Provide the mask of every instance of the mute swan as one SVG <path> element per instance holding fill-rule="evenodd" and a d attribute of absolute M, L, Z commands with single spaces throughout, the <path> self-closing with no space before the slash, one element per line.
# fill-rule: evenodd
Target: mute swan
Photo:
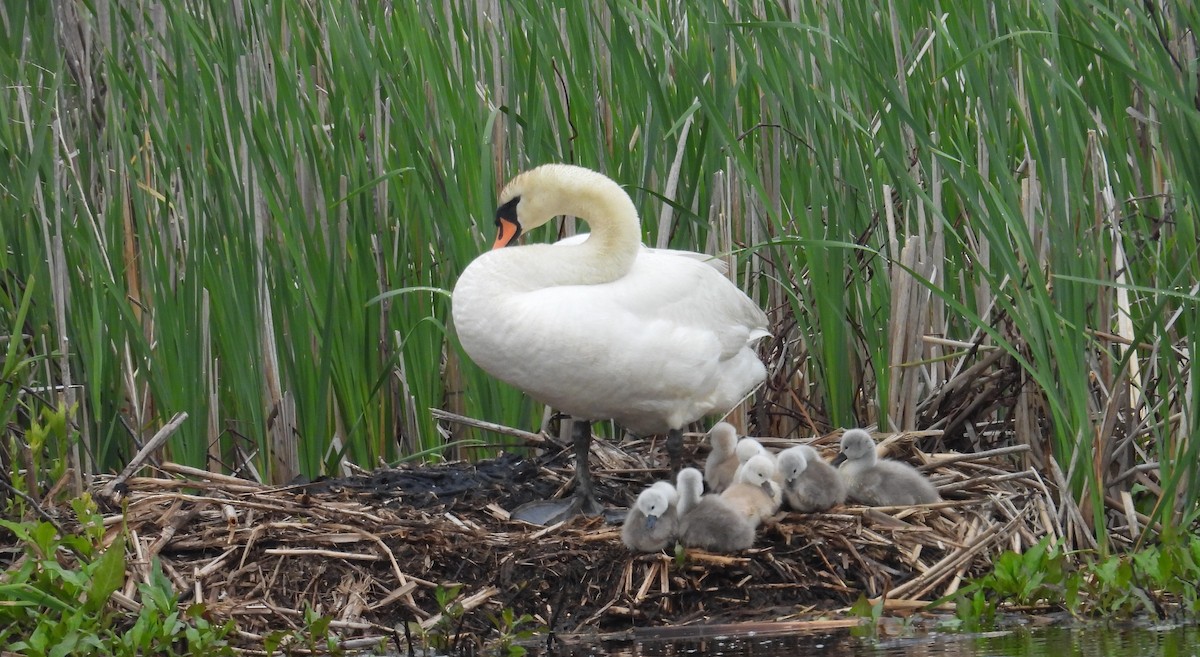
<path fill-rule="evenodd" d="M 669 545 L 674 538 L 677 530 L 677 515 L 675 506 L 678 496 L 675 487 L 668 482 L 656 482 L 640 493 L 633 508 L 626 517 L 622 530 L 622 541 L 629 549 L 645 552 L 653 552 L 661 550 Z"/>
<path fill-rule="evenodd" d="M 841 440 L 841 451 L 833 461 L 834 465 L 841 464 L 840 472 L 846 484 L 848 498 L 869 506 L 892 506 L 935 503 L 941 499 L 930 481 L 914 468 L 903 462 L 887 459 L 878 459 L 874 441 L 868 433 L 861 429 L 852 429 L 845 432 Z"/>
<path fill-rule="evenodd" d="M 781 488 L 775 480 L 776 467 L 773 459 L 765 454 L 759 454 L 750 458 L 740 469 L 737 479 L 720 495 L 755 527 L 763 520 L 773 515 L 779 510 L 782 500 Z"/>
<path fill-rule="evenodd" d="M 704 480 L 711 492 L 720 493 L 733 481 L 735 472 L 740 464 L 735 450 L 737 443 L 737 432 L 734 426 L 726 422 L 720 422 L 712 427 L 708 434 L 711 444 L 711 450 L 706 459 L 704 473 Z"/>
<path fill-rule="evenodd" d="M 789 508 L 799 512 L 823 511 L 844 502 L 846 495 L 846 486 L 838 472 L 830 465 L 823 460 L 814 448 L 808 445 L 798 445 L 781 451 L 777 457 L 777 465 L 783 481 L 783 496 Z"/>
<path fill-rule="evenodd" d="M 511 180 L 499 195 L 495 222 L 499 232 L 493 249 L 475 258 L 462 273 L 452 293 L 452 318 L 464 352 L 485 371 L 578 420 L 573 429 L 576 469 L 575 504 L 587 513 L 599 512 L 587 464 L 592 420 L 612 419 L 634 434 L 665 433 L 673 470 L 678 469 L 682 451 L 682 427 L 705 416 L 729 410 L 765 379 L 765 368 L 754 350 L 755 342 L 768 335 L 766 314 L 726 277 L 691 253 L 643 248 L 638 214 L 629 195 L 607 176 L 578 166 L 551 163 L 525 172 Z M 535 244 L 509 248 L 520 235 L 560 215 L 574 215 L 588 222 L 592 233 L 579 244 Z"/>
<path fill-rule="evenodd" d="M 703 483 L 701 471 L 689 467 L 681 470 L 677 477 L 679 500 L 677 509 L 679 541 L 686 546 L 700 548 L 716 552 L 730 552 L 752 548 L 755 536 L 754 526 L 718 495 L 701 495 Z"/>

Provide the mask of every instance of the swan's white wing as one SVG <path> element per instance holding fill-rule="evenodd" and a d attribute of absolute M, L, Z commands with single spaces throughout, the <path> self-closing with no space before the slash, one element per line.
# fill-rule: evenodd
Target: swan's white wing
<path fill-rule="evenodd" d="M 612 418 L 636 432 L 657 432 L 698 419 L 707 414 L 727 410 L 765 378 L 765 369 L 753 349 L 754 341 L 766 334 L 767 319 L 762 310 L 716 270 L 693 259 L 667 254 L 641 253 L 629 274 L 609 284 L 549 287 L 519 294 L 510 300 L 507 314 L 492 329 L 501 340 L 502 378 L 558 408 L 583 417 Z M 476 355 L 477 362 L 490 370 L 484 358 Z"/>
<path fill-rule="evenodd" d="M 748 340 L 764 336 L 768 326 L 765 313 L 738 288 L 708 263 L 685 255 L 684 251 L 646 249 L 635 261 L 629 273 L 616 281 L 600 285 L 550 287 L 530 293 L 527 298 L 560 305 L 576 305 L 584 315 L 595 315 L 602 310 L 612 312 L 625 311 L 632 315 L 634 320 L 651 321 L 663 320 L 684 328 L 694 328 L 719 335 L 724 355 L 729 355 L 744 347 Z M 756 329 L 764 334 L 748 338 L 748 334 Z"/>

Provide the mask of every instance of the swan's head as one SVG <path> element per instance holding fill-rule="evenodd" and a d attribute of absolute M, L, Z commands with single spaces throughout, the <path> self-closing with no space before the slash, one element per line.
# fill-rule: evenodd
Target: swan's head
<path fill-rule="evenodd" d="M 875 442 L 865 430 L 859 429 L 850 429 L 845 432 L 841 440 L 841 451 L 831 463 L 836 466 L 847 460 L 854 461 L 865 459 L 866 464 L 874 463 L 876 459 Z"/>
<path fill-rule="evenodd" d="M 708 435 L 714 452 L 727 455 L 734 452 L 737 441 L 737 432 L 734 426 L 726 422 L 720 422 L 713 426 Z"/>
<path fill-rule="evenodd" d="M 774 460 L 765 454 L 759 454 L 750 458 L 744 465 L 740 475 L 740 482 L 762 487 L 769 496 L 773 496 L 772 482 L 776 467 Z"/>
<path fill-rule="evenodd" d="M 642 491 L 636 502 L 636 508 L 645 515 L 645 529 L 653 530 L 657 522 L 669 509 L 670 501 L 662 489 L 652 486 Z"/>
<path fill-rule="evenodd" d="M 624 199 L 636 218 L 627 194 L 613 181 L 604 175 L 586 168 L 567 164 L 546 164 L 524 172 L 513 178 L 500 192 L 495 218 L 498 233 L 493 249 L 514 245 L 523 233 L 541 226 L 557 216 L 565 214 L 584 215 L 600 201 L 606 198 Z"/>
<path fill-rule="evenodd" d="M 735 450 L 737 456 L 740 463 L 745 464 L 754 456 L 767 453 L 765 447 L 755 439 L 751 438 L 744 438 L 737 442 Z"/>
<path fill-rule="evenodd" d="M 793 447 L 779 452 L 777 463 L 777 467 L 786 482 L 790 483 L 794 481 L 807 469 L 808 459 L 804 451 L 799 447 Z"/>

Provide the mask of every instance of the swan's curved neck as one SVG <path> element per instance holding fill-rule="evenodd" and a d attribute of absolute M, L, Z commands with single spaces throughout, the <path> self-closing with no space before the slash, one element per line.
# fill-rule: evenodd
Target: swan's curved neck
<path fill-rule="evenodd" d="M 585 284 L 607 282 L 623 276 L 630 270 L 641 246 L 641 234 L 638 214 L 631 198 L 618 184 L 603 175 L 585 169 L 571 168 L 556 172 L 545 180 L 549 192 L 545 205 L 541 208 L 548 216 L 571 215 L 584 220 L 590 228 L 591 236 L 583 244 L 555 248 L 572 249 L 570 256 L 575 265 L 569 271 L 573 272 L 571 284 Z"/>

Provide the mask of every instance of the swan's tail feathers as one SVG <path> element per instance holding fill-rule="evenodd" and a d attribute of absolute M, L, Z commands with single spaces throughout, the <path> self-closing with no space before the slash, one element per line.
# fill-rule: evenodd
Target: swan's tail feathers
<path fill-rule="evenodd" d="M 764 329 L 752 329 L 747 340 L 748 344 L 752 345 L 764 338 L 773 336 L 770 332 Z"/>
<path fill-rule="evenodd" d="M 712 267 L 721 274 L 727 274 L 729 270 L 729 264 L 724 260 L 716 256 L 707 256 L 707 255 L 700 259 L 704 263 Z"/>
<path fill-rule="evenodd" d="M 692 259 L 709 266 L 721 274 L 727 274 L 729 269 L 728 263 L 723 259 L 718 256 L 705 253 L 672 249 L 665 249 L 649 247 L 643 247 L 643 252 L 659 255 L 668 255 Z"/>

